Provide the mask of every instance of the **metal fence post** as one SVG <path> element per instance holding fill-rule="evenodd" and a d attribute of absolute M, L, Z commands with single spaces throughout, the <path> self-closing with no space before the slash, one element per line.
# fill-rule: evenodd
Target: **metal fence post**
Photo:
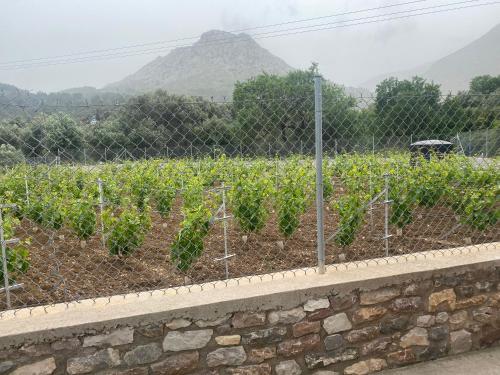
<path fill-rule="evenodd" d="M 325 250 L 324 237 L 323 214 L 323 189 L 322 160 L 322 98 L 321 81 L 322 79 L 319 75 L 314 77 L 315 101 L 315 141 L 316 163 L 316 200 L 317 222 L 317 252 L 319 273 L 321 274 L 325 273 Z"/>
<path fill-rule="evenodd" d="M 2 212 L 3 206 L 0 210 L 0 233 L 1 249 L 2 263 L 3 271 L 2 269 L 3 275 L 4 287 L 6 295 L 6 300 L 7 308 L 11 309 L 10 293 L 9 286 L 10 288 L 9 281 L 8 271 L 7 264 L 6 245 L 4 237 L 3 222 Z"/>
<path fill-rule="evenodd" d="M 392 202 L 393 201 L 389 199 L 389 180 L 390 174 L 386 173 L 387 174 L 384 174 L 385 185 L 384 192 L 385 197 L 384 204 L 384 234 L 383 238 L 384 240 L 385 256 L 388 257 L 389 255 L 389 238 L 393 236 L 389 234 L 389 206 Z"/>
<path fill-rule="evenodd" d="M 99 177 L 97 181 L 98 186 L 99 198 L 100 222 L 101 220 L 101 240 L 103 248 L 105 248 L 106 244 L 105 235 L 105 230 L 103 218 L 104 210 L 104 198 L 103 185 L 103 181 Z"/>

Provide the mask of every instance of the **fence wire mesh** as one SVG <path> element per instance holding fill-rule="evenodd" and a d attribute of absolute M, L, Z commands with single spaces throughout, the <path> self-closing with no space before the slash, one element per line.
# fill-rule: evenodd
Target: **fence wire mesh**
<path fill-rule="evenodd" d="M 54 103 L 11 100 L 0 100 L 0 178 L 2 254 L 0 277 L 5 284 L 0 293 L 0 310 L 202 283 L 296 269 L 310 269 L 318 264 L 316 245 L 315 95 L 312 80 L 301 83 L 302 90 L 266 90 L 258 85 L 241 86 L 230 102 L 215 102 L 203 99 L 172 96 L 162 91 L 133 97 L 119 103 Z M 463 94 L 443 96 L 435 92 L 412 96 L 380 91 L 376 97 L 350 97 L 342 89 L 327 83 L 322 88 L 324 226 L 327 264 L 350 262 L 367 263 L 371 259 L 499 241 L 500 189 L 499 161 L 500 95 Z"/>

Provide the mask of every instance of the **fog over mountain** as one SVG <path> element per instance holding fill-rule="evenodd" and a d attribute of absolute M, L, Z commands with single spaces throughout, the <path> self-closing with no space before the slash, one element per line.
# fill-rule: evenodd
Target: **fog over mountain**
<path fill-rule="evenodd" d="M 293 69 L 284 61 L 263 48 L 248 35 L 243 33 L 235 34 L 217 30 L 212 30 L 202 34 L 199 40 L 189 47 L 176 48 L 163 57 L 158 57 L 134 73 L 119 81 L 105 86 L 102 90 L 136 94 L 157 89 L 163 89 L 171 93 L 198 96 L 222 98 L 231 96 L 235 82 L 246 80 L 264 72 L 271 74 L 285 74 Z"/>
<path fill-rule="evenodd" d="M 295 69 L 281 59 L 262 47 L 248 35 L 243 33 L 235 34 L 217 30 L 212 30 L 202 34 L 199 40 L 191 46 L 174 49 L 165 56 L 156 58 L 135 72 L 116 82 L 108 84 L 101 89 L 89 86 L 71 88 L 50 94 L 41 93 L 33 94 L 10 85 L 0 85 L 1 96 L 21 105 L 37 103 L 69 103 L 81 105 L 87 103 L 112 103 L 112 100 L 123 99 L 127 96 L 150 92 L 160 89 L 172 94 L 194 96 L 217 100 L 231 100 L 235 82 L 244 81 L 263 73 L 279 75 L 284 75 Z M 362 95 L 366 96 L 371 94 L 368 90 L 354 87 L 344 87 L 346 93 L 356 97 Z"/>
<path fill-rule="evenodd" d="M 480 75 L 484 75 L 488 74 L 493 76 L 500 75 L 500 23 L 484 35 L 463 47 L 455 52 L 445 56 L 438 60 L 409 70 L 383 74 L 376 77 L 361 84 L 361 86 L 373 90 L 380 81 L 391 76 L 403 79 L 407 79 L 417 75 L 440 84 L 443 92 L 451 91 L 455 92 L 467 89 L 472 78 Z"/>
<path fill-rule="evenodd" d="M 185 0 L 176 3 L 160 0 L 126 1 L 120 0 L 90 0 L 80 1 L 48 0 L 42 1 L 25 0 L 21 1 L 3 1 L 0 16 L 0 64 L 23 61 L 39 62 L 51 57 L 63 56 L 60 60 L 65 61 L 68 56 L 82 57 L 87 52 L 102 51 L 105 56 L 94 59 L 82 58 L 79 62 L 9 69 L 0 68 L 0 82 L 32 91 L 55 92 L 69 88 L 91 86 L 99 89 L 122 80 L 150 63 L 157 57 L 163 58 L 176 47 L 190 45 L 208 30 L 223 30 L 251 35 L 259 45 L 294 68 L 307 69 L 313 62 L 317 62 L 321 73 L 331 81 L 348 86 L 358 87 L 364 82 L 385 72 L 398 72 L 436 61 L 462 48 L 485 33 L 500 22 L 500 5 L 483 6 L 374 23 L 360 24 L 350 27 L 343 27 L 344 22 L 365 17 L 379 17 L 385 19 L 385 14 L 446 4 L 452 2 L 444 0 L 424 0 L 411 3 L 399 0 L 284 0 L 280 1 L 258 0 L 221 0 L 213 1 Z M 279 37 L 269 37 L 265 32 L 298 27 L 307 27 L 315 24 L 332 24 L 332 28 L 313 32 L 281 32 Z M 118 52 L 125 52 L 126 57 L 115 57 Z M 292 23 L 298 20 L 312 20 L 308 22 Z M 280 27 L 263 27 L 268 25 L 283 25 Z M 390 5 L 396 5 L 390 9 L 383 8 Z"/>

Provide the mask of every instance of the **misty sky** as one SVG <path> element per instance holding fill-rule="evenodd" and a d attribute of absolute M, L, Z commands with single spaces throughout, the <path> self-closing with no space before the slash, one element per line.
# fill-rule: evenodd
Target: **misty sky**
<path fill-rule="evenodd" d="M 407 1 L 397 0 L 202 0 L 0 0 L 0 62 L 42 57 L 194 36 L 210 29 L 232 30 L 356 10 Z M 257 42 L 296 68 L 307 68 L 313 60 L 319 63 L 321 72 L 328 78 L 339 83 L 354 86 L 383 73 L 408 69 L 437 59 L 465 45 L 483 34 L 500 22 L 500 5 L 489 6 L 376 24 L 372 24 L 262 40 Z M 120 79 L 133 72 L 159 54 L 125 58 L 10 71 L 0 70 L 0 82 L 13 84 L 24 89 L 50 91 L 79 86 L 101 86 Z M 455 0 L 430 0 L 423 3 L 407 6 L 406 9 L 459 1 Z M 344 16 L 356 19 L 362 15 Z M 396 11 L 392 9 L 380 12 Z"/>

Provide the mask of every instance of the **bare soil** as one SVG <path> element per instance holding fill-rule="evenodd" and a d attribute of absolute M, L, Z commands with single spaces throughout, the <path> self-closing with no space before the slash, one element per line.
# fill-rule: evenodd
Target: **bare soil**
<path fill-rule="evenodd" d="M 178 286 L 194 283 L 203 283 L 226 278 L 224 262 L 216 259 L 224 256 L 223 225 L 220 221 L 213 226 L 205 240 L 205 251 L 186 273 L 176 270 L 170 260 L 170 246 L 178 230 L 182 215 L 180 209 L 181 202 L 177 201 L 169 218 L 163 221 L 157 213 L 153 213 L 153 225 L 142 247 L 128 257 L 111 256 L 102 244 L 100 234 L 96 234 L 82 247 L 76 236 L 66 229 L 54 233 L 39 227 L 24 218 L 17 234 L 21 238 L 31 238 L 30 252 L 31 264 L 27 274 L 16 276 L 16 283 L 23 283 L 23 288 L 11 292 L 13 307 L 30 306 Z M 228 234 L 229 253 L 236 255 L 228 260 L 230 278 L 316 266 L 316 213 L 314 207 L 310 207 L 301 219 L 301 225 L 291 238 L 285 241 L 278 230 L 275 212 L 271 212 L 266 226 L 261 232 L 249 234 L 246 244 L 236 222 L 230 218 Z M 389 255 L 399 255 L 422 251 L 498 241 L 500 237 L 499 225 L 481 232 L 464 225 L 457 226 L 458 220 L 448 207 L 437 206 L 433 208 L 416 208 L 413 223 L 404 228 L 402 236 L 397 236 L 396 227 L 390 227 Z M 385 256 L 384 241 L 384 211 L 382 205 L 377 205 L 372 212 L 367 214 L 364 224 L 352 245 L 342 249 L 331 241 L 326 246 L 327 264 L 343 261 L 358 261 Z M 326 239 L 336 231 L 338 219 L 335 214 L 327 207 L 325 220 Z M 4 294 L 0 294 L 0 309 L 6 309 Z M 278 241 L 284 241 L 282 248 Z"/>

